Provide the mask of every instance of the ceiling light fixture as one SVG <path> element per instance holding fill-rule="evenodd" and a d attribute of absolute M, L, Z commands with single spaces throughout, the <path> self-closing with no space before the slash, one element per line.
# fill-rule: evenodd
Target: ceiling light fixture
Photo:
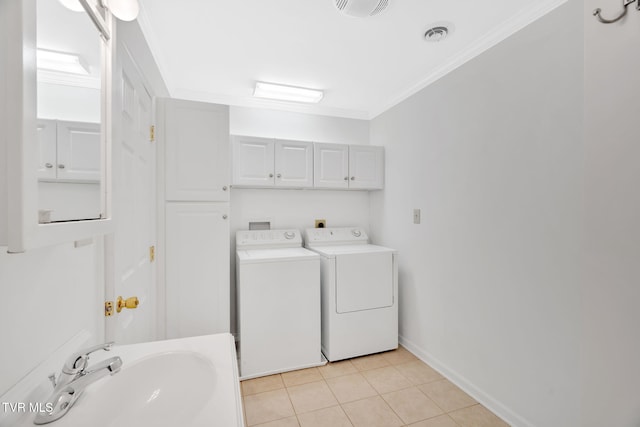
<path fill-rule="evenodd" d="M 70 53 L 41 49 L 37 49 L 37 69 L 56 71 L 65 73 L 81 75 L 90 75 L 90 68 L 86 62 L 78 55 Z"/>
<path fill-rule="evenodd" d="M 254 92 L 254 97 L 305 103 L 318 103 L 323 97 L 323 91 L 314 89 L 271 83 L 257 81 Z"/>

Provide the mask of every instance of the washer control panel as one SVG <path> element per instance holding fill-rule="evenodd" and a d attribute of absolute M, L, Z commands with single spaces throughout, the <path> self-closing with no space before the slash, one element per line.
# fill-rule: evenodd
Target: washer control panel
<path fill-rule="evenodd" d="M 304 232 L 305 242 L 308 246 L 319 245 L 359 244 L 364 244 L 368 243 L 368 236 L 364 229 L 357 227 L 347 227 L 345 228 L 316 228 L 306 229 Z"/>
<path fill-rule="evenodd" d="M 238 231 L 236 234 L 236 246 L 239 248 L 254 247 L 262 247 L 266 248 L 271 247 L 300 247 L 302 244 L 302 237 L 300 231 L 296 229 L 288 229 L 286 230 L 258 230 Z"/>

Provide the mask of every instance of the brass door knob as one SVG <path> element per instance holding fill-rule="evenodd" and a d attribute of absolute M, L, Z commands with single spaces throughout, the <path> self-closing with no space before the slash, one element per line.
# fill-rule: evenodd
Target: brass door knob
<path fill-rule="evenodd" d="M 131 309 L 135 309 L 139 305 L 139 301 L 137 297 L 135 296 L 127 298 L 126 300 L 121 297 L 123 296 L 119 296 L 117 299 L 116 310 L 119 314 L 121 312 L 123 308 Z"/>

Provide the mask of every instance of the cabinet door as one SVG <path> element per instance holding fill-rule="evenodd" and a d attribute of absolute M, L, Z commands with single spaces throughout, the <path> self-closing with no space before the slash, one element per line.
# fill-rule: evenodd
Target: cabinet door
<path fill-rule="evenodd" d="M 352 189 L 382 189 L 384 182 L 384 151 L 383 147 L 371 146 L 359 146 L 353 145 L 349 147 L 349 187 Z"/>
<path fill-rule="evenodd" d="M 57 162 L 56 145 L 56 120 L 49 120 L 39 119 L 37 122 L 38 144 L 38 168 L 37 173 L 39 179 L 55 179 L 56 177 Z"/>
<path fill-rule="evenodd" d="M 230 260 L 228 203 L 196 203 L 168 202 L 166 206 L 166 263 L 165 267 L 166 299 L 166 330 L 168 339 L 226 332 L 230 332 Z"/>
<path fill-rule="evenodd" d="M 233 136 L 233 184 L 239 186 L 263 187 L 265 186 L 269 187 L 274 185 L 274 140 L 270 139 L 253 137 L 239 136 Z"/>
<path fill-rule="evenodd" d="M 229 110 L 227 106 L 180 100 L 166 99 L 162 101 L 164 106 L 164 130 L 166 179 L 165 184 L 167 201 L 229 201 Z"/>
<path fill-rule="evenodd" d="M 275 186 L 280 187 L 285 187 L 304 188 L 313 186 L 313 144 L 309 142 L 277 140 L 275 143 Z"/>
<path fill-rule="evenodd" d="M 314 143 L 314 186 L 318 188 L 349 188 L 349 162 L 348 158 L 349 154 L 349 146 L 340 144 Z"/>
<path fill-rule="evenodd" d="M 101 139 L 100 124 L 92 123 L 57 121 L 57 178 L 64 180 L 99 181 L 101 176 Z"/>

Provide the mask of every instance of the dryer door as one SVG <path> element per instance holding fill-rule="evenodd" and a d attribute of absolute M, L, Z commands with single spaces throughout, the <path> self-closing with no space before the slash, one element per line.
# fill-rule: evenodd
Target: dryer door
<path fill-rule="evenodd" d="M 377 253 L 342 254 L 336 257 L 336 313 L 344 313 L 393 306 L 393 275 L 392 252 L 379 252 Z"/>

